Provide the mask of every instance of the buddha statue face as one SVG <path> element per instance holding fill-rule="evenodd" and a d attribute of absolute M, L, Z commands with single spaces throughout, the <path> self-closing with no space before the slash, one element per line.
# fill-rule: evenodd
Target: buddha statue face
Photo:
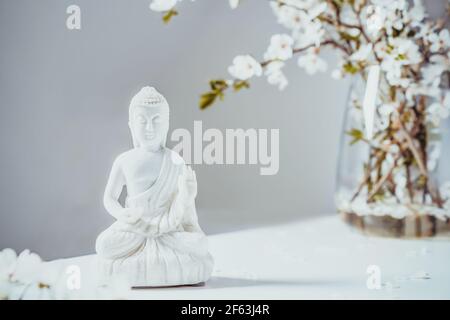
<path fill-rule="evenodd" d="M 165 146 L 166 139 L 169 125 L 169 112 L 168 105 L 164 97 L 157 92 L 156 89 L 149 87 L 144 87 L 132 100 L 130 105 L 129 124 L 133 139 L 134 146 L 144 148 L 153 151 Z"/>

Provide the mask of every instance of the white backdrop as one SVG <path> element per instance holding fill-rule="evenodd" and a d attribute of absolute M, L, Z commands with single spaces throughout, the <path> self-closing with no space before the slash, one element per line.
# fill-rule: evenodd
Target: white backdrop
<path fill-rule="evenodd" d="M 17 250 L 31 248 L 47 258 L 62 257 L 93 252 L 96 235 L 110 224 L 111 219 L 101 205 L 102 192 L 114 157 L 131 146 L 127 124 L 128 104 L 131 97 L 143 85 L 155 85 L 167 98 L 171 107 L 171 128 L 185 128 L 192 130 L 194 120 L 202 120 L 204 128 L 246 128 L 280 129 L 280 169 L 276 176 L 260 176 L 258 166 L 194 165 L 199 183 L 198 209 L 201 223 L 207 234 L 301 219 L 334 212 L 333 197 L 335 171 L 342 115 L 348 82 L 337 82 L 329 77 L 329 72 L 311 77 L 303 73 L 293 62 L 287 74 L 291 84 L 281 93 L 262 78 L 252 82 L 251 90 L 227 96 L 224 101 L 203 112 L 197 108 L 198 95 L 206 90 L 209 78 L 227 76 L 226 70 L 235 55 L 248 52 L 260 59 L 272 34 L 285 31 L 276 22 L 267 2 L 247 0 L 238 10 L 232 11 L 226 1 L 184 1 L 179 7 L 180 13 L 170 25 L 163 25 L 160 15 L 148 10 L 149 0 L 76 0 L 81 9 L 82 25 L 81 31 L 70 31 L 65 27 L 66 9 L 73 1 L 51 0 L 0 0 L 0 102 L 0 145 L 1 149 L 0 170 L 0 247 L 11 247 Z M 429 1 L 436 13 L 442 1 Z"/>

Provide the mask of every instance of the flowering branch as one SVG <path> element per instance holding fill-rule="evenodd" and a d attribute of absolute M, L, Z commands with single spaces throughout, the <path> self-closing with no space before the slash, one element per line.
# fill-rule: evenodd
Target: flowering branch
<path fill-rule="evenodd" d="M 421 203 L 441 211 L 446 200 L 450 218 L 450 193 L 443 199 L 438 188 L 432 184 L 431 174 L 435 168 L 439 154 L 439 143 L 431 138 L 438 132 L 440 122 L 450 116 L 450 34 L 446 25 L 450 15 L 450 3 L 444 18 L 433 21 L 428 19 L 421 0 L 405 1 L 337 0 L 272 0 L 270 4 L 278 23 L 288 29 L 287 33 L 273 35 L 266 51 L 259 62 L 251 55 L 236 56 L 228 70 L 232 79 L 216 79 L 209 82 L 210 90 L 200 96 L 200 109 L 206 109 L 219 100 L 223 100 L 227 90 L 239 91 L 244 88 L 249 88 L 252 79 L 264 75 L 269 83 L 283 90 L 289 83 L 282 70 L 292 58 L 297 57 L 297 65 L 309 74 L 326 71 L 327 63 L 319 56 L 322 48 L 331 47 L 338 56 L 337 68 L 330 74 L 337 79 L 350 76 L 366 80 L 369 66 L 378 65 L 381 70 L 375 110 L 373 138 L 364 137 L 365 117 L 360 99 L 352 99 L 351 106 L 355 117 L 354 126 L 346 132 L 351 138 L 351 145 L 361 141 L 369 146 L 368 158 L 364 163 L 364 175 L 349 201 L 351 205 L 363 202 L 367 204 L 384 200 L 408 205 Z"/>

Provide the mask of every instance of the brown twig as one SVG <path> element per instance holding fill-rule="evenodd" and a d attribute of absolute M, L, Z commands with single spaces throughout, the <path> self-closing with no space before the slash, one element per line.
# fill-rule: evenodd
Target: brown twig
<path fill-rule="evenodd" d="M 391 175 L 393 171 L 397 165 L 397 162 L 400 157 L 400 154 L 396 154 L 398 155 L 396 156 L 393 163 L 388 171 L 374 186 L 369 194 L 367 201 L 371 201 L 372 199 L 378 192 L 381 188 L 385 182 Z"/>
<path fill-rule="evenodd" d="M 319 46 L 316 46 L 316 44 L 311 44 L 304 47 L 298 48 L 294 48 L 293 50 L 293 54 L 297 54 L 305 51 L 311 48 L 318 48 L 322 46 L 331 45 L 342 50 L 346 53 L 349 54 L 346 48 L 335 41 L 335 40 L 330 39 L 324 41 L 319 44 Z M 259 63 L 263 68 L 265 67 L 272 62 L 277 61 L 277 59 L 270 59 Z"/>
<path fill-rule="evenodd" d="M 400 130 L 402 133 L 406 141 L 408 146 L 412 153 L 416 161 L 418 166 L 421 173 L 424 177 L 428 177 L 428 173 L 425 164 L 424 166 L 423 158 L 420 152 L 416 147 L 413 140 L 410 135 L 407 131 L 402 122 L 401 119 L 398 119 L 399 127 L 400 125 Z"/>
<path fill-rule="evenodd" d="M 366 170 L 365 175 L 362 181 L 359 185 L 356 192 L 355 193 L 352 197 L 350 201 L 351 202 L 353 202 L 358 196 L 361 192 L 364 187 L 367 183 L 370 177 L 370 170 Z"/>

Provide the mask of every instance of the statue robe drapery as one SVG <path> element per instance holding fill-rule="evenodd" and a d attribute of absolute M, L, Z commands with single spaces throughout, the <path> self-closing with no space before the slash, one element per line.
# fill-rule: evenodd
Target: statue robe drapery
<path fill-rule="evenodd" d="M 101 275 L 110 276 L 116 274 L 125 274 L 133 286 L 161 286 L 187 284 L 193 284 L 206 281 L 210 277 L 213 266 L 213 260 L 207 249 L 207 240 L 198 223 L 194 199 L 186 196 L 186 180 L 192 178 L 192 171 L 188 169 L 180 155 L 166 148 L 158 178 L 150 188 L 140 194 L 131 197 L 127 197 L 125 206 L 129 208 L 144 208 L 144 215 L 134 224 L 128 224 L 118 220 L 98 236 L 96 244 Z"/>

